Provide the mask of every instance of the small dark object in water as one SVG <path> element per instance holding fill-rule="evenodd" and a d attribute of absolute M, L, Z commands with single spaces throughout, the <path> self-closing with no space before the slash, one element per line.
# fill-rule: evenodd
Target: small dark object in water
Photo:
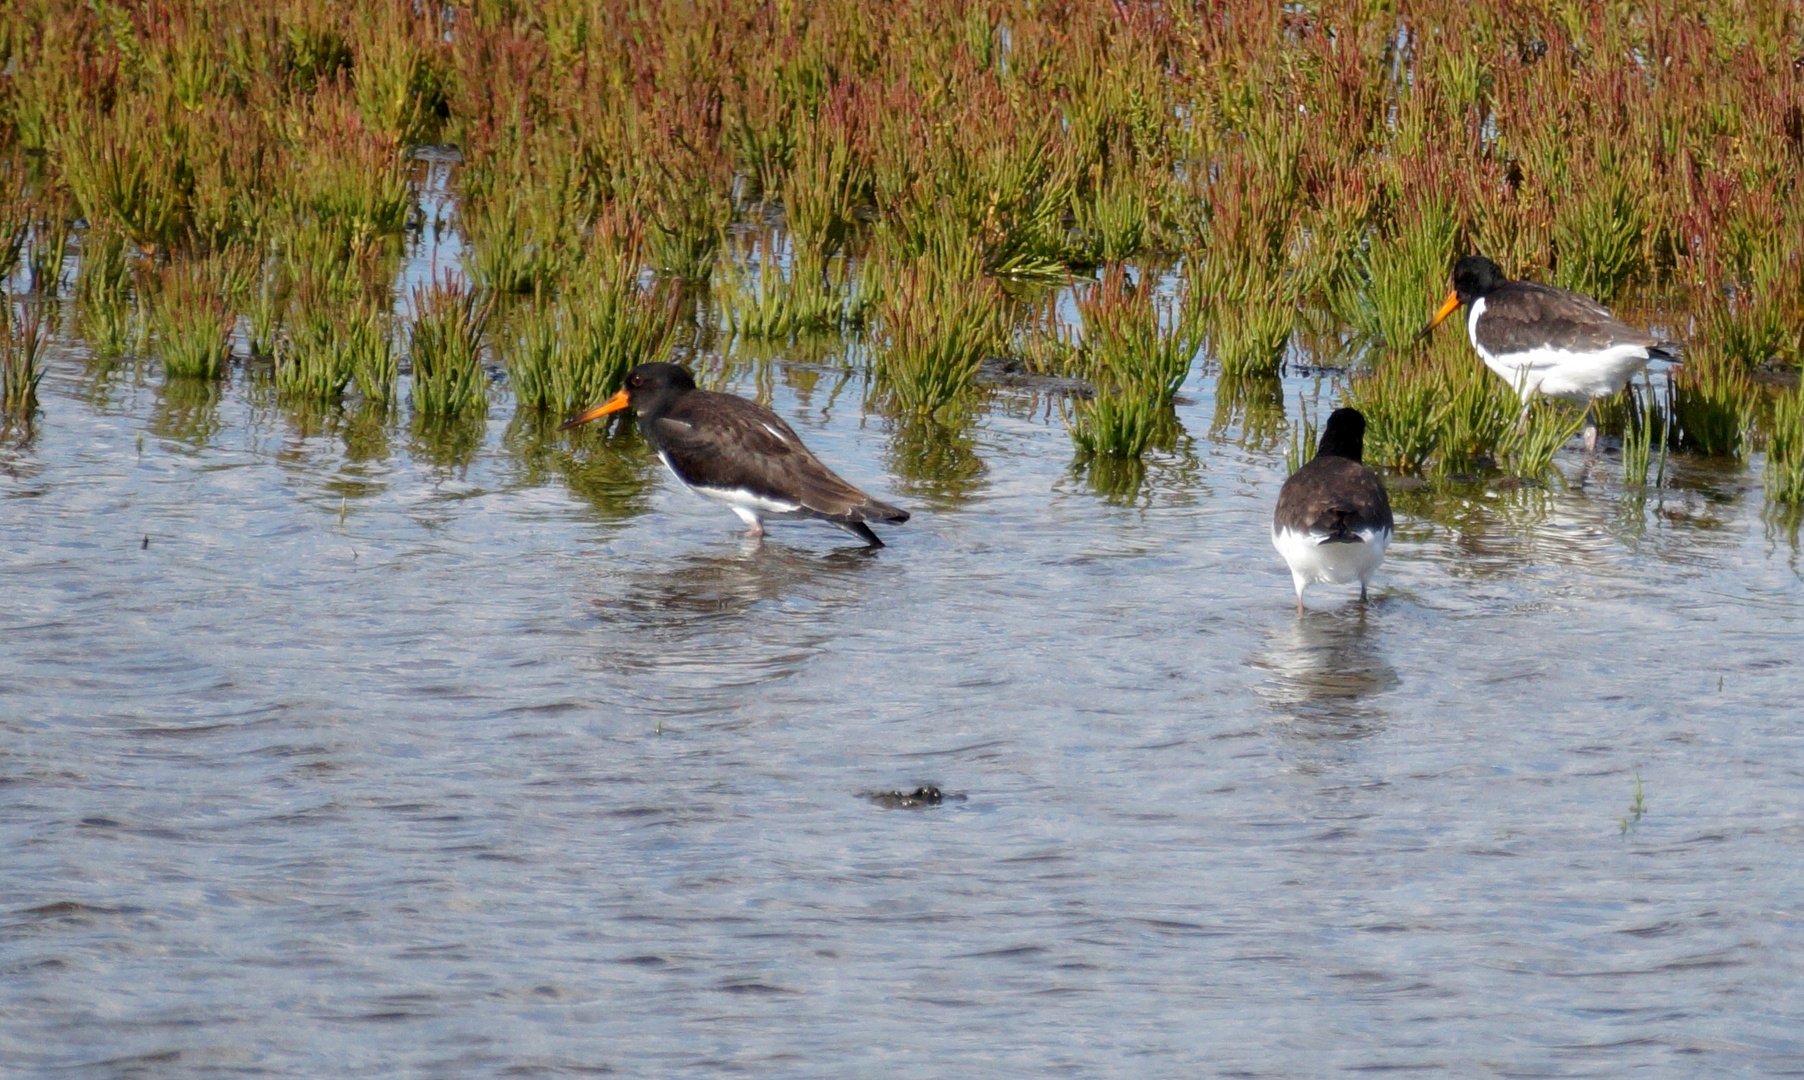
<path fill-rule="evenodd" d="M 1016 358 L 994 356 L 983 359 L 976 373 L 976 382 L 982 385 L 1050 394 L 1067 394 L 1087 399 L 1095 397 L 1095 385 L 1081 379 L 1038 374 L 1030 371 L 1022 360 Z"/>
<path fill-rule="evenodd" d="M 141 550 L 147 550 L 149 545 L 149 539 L 148 534 L 145 534 L 141 543 Z"/>
<path fill-rule="evenodd" d="M 921 786 L 911 792 L 890 791 L 886 792 L 866 792 L 865 797 L 882 807 L 893 809 L 918 808 L 939 805 L 946 801 L 964 801 L 967 796 L 961 793 L 945 793 L 935 786 Z"/>

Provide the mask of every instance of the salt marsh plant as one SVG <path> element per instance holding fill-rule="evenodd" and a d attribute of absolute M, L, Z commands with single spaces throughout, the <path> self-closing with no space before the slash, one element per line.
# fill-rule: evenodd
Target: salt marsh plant
<path fill-rule="evenodd" d="M 1277 375 L 1296 320 L 1296 281 L 1271 259 L 1260 257 L 1233 259 L 1221 252 L 1204 256 L 1204 270 L 1193 277 L 1192 289 L 1207 297 L 1206 318 L 1210 346 L 1222 376 L 1236 378 L 1267 377 Z"/>
<path fill-rule="evenodd" d="M 224 372 L 231 353 L 231 340 L 235 319 L 227 303 L 219 264 L 209 261 L 176 263 L 163 271 L 152 303 L 150 323 L 154 345 L 163 362 L 165 374 L 172 378 L 215 379 Z"/>
<path fill-rule="evenodd" d="M 852 289 L 843 279 L 849 272 L 849 261 L 842 259 L 828 261 L 810 249 L 798 250 L 786 271 L 773 251 L 774 243 L 768 238 L 757 246 L 756 262 L 731 258 L 722 261 L 716 273 L 718 303 L 727 329 L 738 337 L 760 340 L 784 340 L 798 335 L 836 330 L 848 321 L 848 300 Z"/>
<path fill-rule="evenodd" d="M 795 151 L 793 165 L 781 182 L 777 193 L 782 202 L 786 227 L 798 251 L 817 256 L 817 263 L 843 250 L 855 224 L 854 210 L 867 198 L 871 182 L 869 167 L 857 144 L 856 120 L 859 114 L 852 87 L 841 85 L 816 122 L 806 125 Z"/>
<path fill-rule="evenodd" d="M 416 287 L 412 296 L 414 316 L 410 329 L 409 357 L 413 374 L 413 406 L 417 414 L 433 417 L 462 417 L 486 413 L 489 378 L 482 364 L 483 339 L 492 308 L 491 303 L 455 278 L 443 277 L 428 285 Z"/>
<path fill-rule="evenodd" d="M 1080 458 L 1107 457 L 1121 459 L 1137 459 L 1148 449 L 1162 430 L 1169 430 L 1176 421 L 1170 403 L 1162 403 L 1156 396 L 1107 389 L 1092 400 L 1078 405 L 1068 428 Z"/>
<path fill-rule="evenodd" d="M 1078 303 L 1087 362 L 1096 379 L 1119 385 L 1132 384 L 1153 393 L 1163 402 L 1169 402 L 1186 380 L 1200 346 L 1201 330 L 1196 313 L 1177 304 L 1160 304 L 1150 281 L 1132 282 L 1119 266 L 1107 270 L 1099 281 Z"/>
<path fill-rule="evenodd" d="M 1069 260 L 1074 263 L 1100 265 L 1119 262 L 1138 256 L 1147 246 L 1154 212 L 1148 196 L 1134 179 L 1118 176 L 1095 185 L 1089 195 L 1074 197 L 1071 209 L 1074 234 Z"/>
<path fill-rule="evenodd" d="M 1499 443 L 1499 463 L 1512 475 L 1532 478 L 1540 476 L 1550 468 L 1555 454 L 1578 434 L 1584 426 L 1584 408 L 1576 403 L 1539 397 Z"/>
<path fill-rule="evenodd" d="M 1773 502 L 1793 506 L 1804 504 L 1804 392 L 1795 389 L 1777 396 L 1769 428 L 1765 469 L 1765 488 L 1768 499 Z"/>
<path fill-rule="evenodd" d="M 596 281 L 561 302 L 540 301 L 518 315 L 501 353 L 519 406 L 563 414 L 600 401 L 619 388 L 631 366 L 668 358 L 677 309 L 674 294 L 637 285 Z"/>
<path fill-rule="evenodd" d="M 1501 469 L 1517 476 L 1536 477 L 1547 470 L 1555 453 L 1569 442 L 1583 425 L 1583 409 L 1568 403 L 1538 397 L 1525 406 L 1517 395 L 1458 349 L 1443 346 L 1422 357 L 1385 357 L 1372 372 L 1351 378 L 1346 389 L 1346 403 L 1361 410 L 1367 418 L 1366 457 L 1370 463 L 1405 473 L 1447 475 Z"/>
<path fill-rule="evenodd" d="M 109 360 L 140 350 L 143 346 L 146 329 L 136 304 L 129 296 L 123 298 L 105 297 L 82 303 L 77 310 L 77 329 L 97 360 Z"/>
<path fill-rule="evenodd" d="M 6 421 L 29 420 L 38 408 L 37 390 L 42 377 L 42 358 L 49 335 L 49 327 L 45 324 L 40 304 L 26 304 L 20 313 L 12 313 L 10 299 L 2 301 L 9 307 L 0 321 L 0 414 Z"/>
<path fill-rule="evenodd" d="M 1739 456 L 1753 424 L 1757 390 L 1745 369 L 1719 351 L 1706 347 L 1691 350 L 1686 365 L 1674 376 L 1671 398 L 1671 440 L 1676 447 L 1715 457 Z"/>
<path fill-rule="evenodd" d="M 289 400 L 329 404 L 337 402 L 353 383 L 366 400 L 384 406 L 395 401 L 398 366 L 385 312 L 365 303 L 347 302 L 315 284 L 304 282 L 296 294 L 274 354 L 274 379 L 278 392 Z"/>
<path fill-rule="evenodd" d="M 1409 348 L 1437 298 L 1444 293 L 1454 256 L 1458 222 L 1449 205 L 1437 199 L 1428 199 L 1394 213 L 1358 257 L 1358 274 L 1342 281 L 1335 308 L 1346 322 L 1374 343 L 1393 350 Z"/>
<path fill-rule="evenodd" d="M 594 146 L 566 131 L 551 130 L 495 148 L 494 152 L 467 163 L 460 173 L 457 225 L 466 243 L 465 264 L 477 285 L 494 293 L 550 293 L 575 268 L 582 255 L 584 233 L 608 210 L 606 184 L 599 178 Z"/>
<path fill-rule="evenodd" d="M 25 261 L 30 280 L 29 287 L 32 292 L 51 297 L 56 296 L 61 287 L 71 235 L 70 223 L 63 205 L 57 204 L 50 206 L 45 215 L 33 227 L 25 249 Z"/>
<path fill-rule="evenodd" d="M 1661 486 L 1664 481 L 1670 441 L 1670 379 L 1658 391 L 1651 377 L 1644 372 L 1641 386 L 1630 385 L 1620 404 L 1620 444 L 1623 485 L 1636 487 Z M 1599 409 L 1600 415 L 1607 410 Z"/>
<path fill-rule="evenodd" d="M 1308 407 L 1306 401 L 1300 400 L 1298 419 L 1289 426 L 1289 437 L 1286 444 L 1285 457 L 1285 472 L 1287 476 L 1293 474 L 1305 464 L 1314 458 L 1319 447 L 1319 430 L 1315 414 Z"/>
<path fill-rule="evenodd" d="M 486 191 L 471 182 L 459 207 L 458 222 L 468 247 L 464 261 L 474 282 L 490 292 L 523 294 L 549 292 L 569 270 L 573 244 L 582 222 L 571 222 L 563 206 L 545 192 L 511 186 Z"/>
<path fill-rule="evenodd" d="M 331 248 L 346 257 L 380 239 L 399 235 L 406 227 L 413 212 L 413 194 L 408 183 L 403 148 L 376 133 L 365 130 L 339 106 L 327 101 L 313 106 L 300 137 L 307 140 L 297 147 L 292 185 L 284 191 L 281 205 L 294 238 Z"/>
<path fill-rule="evenodd" d="M 674 287 L 646 282 L 641 273 L 641 246 L 637 232 L 614 230 L 605 220 L 565 292 L 555 299 L 540 297 L 518 315 L 505 337 L 500 351 L 519 407 L 566 414 L 603 400 L 622 386 L 626 372 L 638 364 L 666 360 L 670 354 L 679 315 L 679 295 Z"/>
<path fill-rule="evenodd" d="M 1345 392 L 1345 404 L 1358 409 L 1367 418 L 1364 457 L 1367 464 L 1409 474 L 1421 473 L 1441 443 L 1436 413 L 1442 392 L 1438 370 L 1402 362 L 1380 363 L 1369 373 L 1351 379 Z"/>
<path fill-rule="evenodd" d="M 152 251 L 174 247 L 186 239 L 184 171 L 168 159 L 169 125 L 147 102 L 134 99 L 122 103 L 111 113 L 72 110 L 57 140 L 57 161 L 61 175 L 86 220 L 120 228 L 141 248 Z"/>
<path fill-rule="evenodd" d="M 1297 324 L 1340 354 L 1376 345 L 1359 389 L 1384 453 L 1420 468 L 1463 470 L 1538 457 L 1566 419 L 1559 409 L 1531 413 L 1532 447 L 1513 445 L 1506 397 L 1459 378 L 1423 412 L 1421 351 L 1412 341 L 1459 251 L 1482 250 L 1512 273 L 1601 295 L 1696 296 L 1697 312 L 1673 312 L 1711 369 L 1682 374 L 1671 412 L 1673 445 L 1713 454 L 1740 446 L 1759 369 L 1804 361 L 1804 213 L 1796 71 L 1799 35 L 1790 7 L 1700 0 L 1679 14 L 1632 5 L 1516 5 L 1484 12 L 1446 0 L 1399 5 L 922 3 L 873 9 L 853 2 L 656 4 L 536 3 L 306 5 L 287 0 L 139 5 L 37 0 L 0 7 L 0 270 L 33 255 L 46 282 L 55 236 L 19 224 L 77 219 L 124 236 L 149 265 L 144 288 L 83 295 L 81 326 L 105 351 L 125 348 L 133 293 L 166 339 L 178 339 L 158 280 L 180 264 L 242 248 L 279 261 L 281 280 L 328 282 L 350 311 L 392 303 L 403 235 L 418 224 L 408 185 L 410 151 L 426 140 L 455 142 L 467 268 L 482 292 L 531 294 L 560 328 L 576 317 L 587 233 L 605 206 L 644 232 L 642 265 L 699 293 L 732 233 L 783 206 L 795 260 L 785 287 L 743 265 L 722 269 L 716 286 L 741 335 L 795 333 L 844 299 L 843 323 L 873 310 L 876 396 L 913 415 L 965 397 L 981 353 L 1009 335 L 998 277 L 1063 282 L 1072 271 L 1152 254 L 1212 276 L 1194 298 L 1225 375 L 1255 379 L 1276 370 Z M 258 353 L 279 337 L 283 299 L 233 292 Z M 817 293 L 817 268 L 860 266 Z"/>
<path fill-rule="evenodd" d="M 997 346 L 1001 339 L 1002 297 L 994 281 L 937 268 L 933 262 L 923 259 L 906 264 L 886 277 L 882 298 L 875 307 L 882 340 L 874 367 L 878 393 L 892 411 L 901 415 L 931 416 L 971 391 L 979 365 Z"/>
<path fill-rule="evenodd" d="M 361 306 L 347 313 L 342 335 L 343 347 L 354 385 L 364 400 L 366 410 L 385 411 L 397 402 L 399 366 L 392 327 L 387 313 L 372 306 Z"/>
<path fill-rule="evenodd" d="M 1176 420 L 1171 415 L 1171 399 L 1187 377 L 1201 340 L 1197 319 L 1185 312 L 1163 312 L 1148 282 L 1133 283 L 1120 266 L 1112 267 L 1077 303 L 1082 322 L 1081 367 L 1098 387 L 1095 399 L 1077 404 L 1069 431 L 1081 456 L 1139 457 Z"/>
<path fill-rule="evenodd" d="M 1615 153 L 1607 148 L 1601 151 L 1582 189 L 1559 201 L 1554 212 L 1552 241 L 1556 260 L 1555 283 L 1608 304 L 1640 269 L 1646 244 L 1645 183 L 1633 183 L 1617 163 Z"/>
<path fill-rule="evenodd" d="M 6 181 L 0 188 L 0 282 L 9 279 L 19 264 L 26 240 L 30 233 L 31 219 L 35 209 L 24 188 L 24 178 L 18 175 L 23 169 L 19 165 L 0 171 L 0 180 Z"/>
<path fill-rule="evenodd" d="M 445 114 L 444 34 L 438 24 L 440 8 L 392 2 L 358 5 L 351 66 L 358 110 L 371 129 L 389 134 L 401 145 L 430 142 Z"/>
<path fill-rule="evenodd" d="M 262 261 L 255 253 L 248 253 L 244 274 L 244 285 L 238 302 L 246 319 L 247 348 L 251 356 L 268 357 L 275 354 L 285 327 L 293 286 L 286 263 L 279 260 Z"/>
<path fill-rule="evenodd" d="M 133 292 L 135 265 L 128 251 L 126 238 L 121 231 L 101 225 L 91 225 L 82 238 L 75 285 L 79 330 L 97 357 L 107 360 L 133 350 L 142 334 L 142 323 Z"/>

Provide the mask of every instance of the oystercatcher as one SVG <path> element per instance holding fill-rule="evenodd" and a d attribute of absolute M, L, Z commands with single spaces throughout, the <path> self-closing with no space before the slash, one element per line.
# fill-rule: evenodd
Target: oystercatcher
<path fill-rule="evenodd" d="M 1341 583 L 1359 579 L 1361 601 L 1366 599 L 1369 578 L 1381 563 L 1393 531 L 1393 516 L 1381 478 L 1362 464 L 1365 418 L 1356 408 L 1340 408 L 1330 414 L 1316 456 L 1285 481 L 1279 495 L 1272 526 L 1272 541 L 1291 569 L 1299 614 L 1304 610 L 1303 597 L 1307 584 L 1319 582 Z"/>
<path fill-rule="evenodd" d="M 1654 359 L 1677 360 L 1679 347 L 1623 324 L 1594 299 L 1562 289 L 1527 281 L 1509 280 L 1494 261 L 1477 254 L 1459 258 L 1452 271 L 1452 290 L 1419 336 L 1425 336 L 1463 304 L 1467 306 L 1468 335 L 1483 363 L 1519 392 L 1525 417 L 1533 393 L 1587 404 L 1584 449 L 1594 452 L 1597 438 L 1594 401 L 1616 395 L 1634 374 Z"/>
<path fill-rule="evenodd" d="M 674 476 L 697 494 L 730 507 L 749 527 L 748 535 L 762 538 L 766 519 L 817 519 L 827 521 L 861 538 L 870 548 L 884 545 L 866 522 L 903 523 L 910 518 L 907 512 L 869 497 L 828 469 L 806 448 L 791 427 L 768 408 L 736 396 L 697 389 L 691 373 L 675 363 L 641 363 L 628 373 L 622 391 L 560 426 L 566 430 L 628 407 L 632 408 L 640 432 Z"/>

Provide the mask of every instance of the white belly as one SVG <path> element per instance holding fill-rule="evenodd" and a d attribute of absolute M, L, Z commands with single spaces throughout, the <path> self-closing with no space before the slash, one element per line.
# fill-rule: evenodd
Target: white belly
<path fill-rule="evenodd" d="M 1476 332 L 1477 321 L 1484 309 L 1484 299 L 1480 298 L 1472 303 L 1468 321 L 1469 340 L 1486 366 L 1516 390 L 1525 402 L 1536 392 L 1550 397 L 1581 402 L 1613 396 L 1650 360 L 1648 350 L 1642 345 L 1619 344 L 1597 352 L 1575 352 L 1547 347 L 1497 356 L 1479 345 Z"/>
<path fill-rule="evenodd" d="M 1286 529 L 1273 529 L 1272 543 L 1286 561 L 1298 586 L 1313 583 L 1346 583 L 1356 580 L 1365 583 L 1382 562 L 1392 534 L 1389 530 L 1364 530 L 1357 533 L 1364 541 L 1359 543 L 1322 543 L 1320 535 Z"/>
<path fill-rule="evenodd" d="M 696 494 L 730 508 L 749 525 L 770 519 L 806 516 L 798 503 L 762 496 L 743 489 L 709 487 L 690 483 L 681 477 L 661 450 L 658 456 L 670 473 Z"/>

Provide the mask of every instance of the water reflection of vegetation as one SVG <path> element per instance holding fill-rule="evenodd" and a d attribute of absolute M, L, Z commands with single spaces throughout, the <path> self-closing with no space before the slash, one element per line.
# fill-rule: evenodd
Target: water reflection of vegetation
<path fill-rule="evenodd" d="M 970 433 L 974 420 L 966 414 L 944 420 L 910 415 L 893 422 L 887 457 L 888 468 L 901 480 L 901 489 L 913 497 L 926 500 L 937 508 L 948 509 L 958 507 L 982 488 L 987 468 L 977 453 L 975 440 Z"/>
<path fill-rule="evenodd" d="M 159 399 L 147 427 L 154 434 L 199 448 L 204 447 L 224 426 L 218 411 L 224 384 L 212 378 L 192 378 L 172 377 L 165 381 L 159 392 Z"/>
<path fill-rule="evenodd" d="M 15 312 L 10 298 L 0 297 L 0 414 L 7 423 L 28 424 L 38 408 L 38 389 L 43 373 L 43 357 L 55 315 L 54 310 L 46 312 L 44 305 L 30 304 Z"/>
<path fill-rule="evenodd" d="M 1772 544 L 1784 543 L 1791 551 L 1795 570 L 1800 551 L 1800 528 L 1804 523 L 1804 505 L 1794 503 L 1768 504 L 1763 513 L 1763 521 L 1767 541 Z"/>
<path fill-rule="evenodd" d="M 1500 547 L 1516 550 L 1526 543 L 1527 538 L 1551 517 L 1554 507 L 1554 495 L 1544 484 L 1507 479 L 1492 482 L 1446 479 L 1430 482 L 1400 483 L 1394 478 L 1389 483 L 1391 501 L 1397 517 L 1431 522 L 1447 531 L 1455 547 L 1470 555 L 1485 558 L 1497 555 Z"/>
<path fill-rule="evenodd" d="M 1216 407 L 1210 430 L 1211 439 L 1232 441 L 1249 450 L 1269 451 L 1275 449 L 1287 431 L 1282 384 L 1277 376 L 1235 376 L 1223 374 L 1216 381 Z M 1239 435 L 1230 438 L 1229 433 L 1236 429 Z"/>
<path fill-rule="evenodd" d="M 391 452 L 391 436 L 395 415 L 394 406 L 381 402 L 364 400 L 342 411 L 339 433 L 344 445 L 346 461 L 358 463 L 385 461 Z"/>
<path fill-rule="evenodd" d="M 1126 458 L 1109 455 L 1087 455 L 1080 452 L 1072 464 L 1073 472 L 1082 478 L 1091 489 L 1109 503 L 1122 506 L 1143 505 L 1155 491 L 1192 488 L 1201 466 L 1193 450 L 1193 441 L 1184 428 L 1171 405 L 1167 404 L 1156 411 L 1148 444 L 1140 456 Z"/>
<path fill-rule="evenodd" d="M 488 419 L 483 415 L 432 415 L 415 414 L 410 425 L 409 453 L 417 460 L 442 470 L 461 472 L 472 464 L 485 439 Z"/>
<path fill-rule="evenodd" d="M 598 423 L 561 433 L 558 429 L 559 418 L 531 410 L 519 410 L 502 435 L 501 446 L 519 466 L 518 483 L 537 487 L 555 479 L 563 481 L 572 494 L 589 503 L 601 518 L 621 521 L 649 510 L 652 482 L 658 464 L 630 422 Z"/>

